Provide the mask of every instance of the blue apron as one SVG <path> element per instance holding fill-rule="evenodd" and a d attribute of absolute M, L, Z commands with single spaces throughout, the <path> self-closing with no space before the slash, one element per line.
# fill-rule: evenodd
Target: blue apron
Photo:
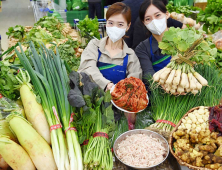
<path fill-rule="evenodd" d="M 156 72 L 160 70 L 166 66 L 167 66 L 171 59 L 171 56 L 167 55 L 163 56 L 165 55 L 160 56 L 153 54 L 152 45 L 152 34 L 149 39 L 150 45 L 150 49 L 151 57 L 153 68 L 155 71 Z"/>
<path fill-rule="evenodd" d="M 128 62 L 128 54 L 124 57 L 123 66 L 112 64 L 104 63 L 99 61 L 100 57 L 101 57 L 101 53 L 99 49 L 98 50 L 99 54 L 97 64 L 97 66 L 104 77 L 109 80 L 115 84 L 119 82 L 121 80 L 126 78 L 126 74 Z"/>

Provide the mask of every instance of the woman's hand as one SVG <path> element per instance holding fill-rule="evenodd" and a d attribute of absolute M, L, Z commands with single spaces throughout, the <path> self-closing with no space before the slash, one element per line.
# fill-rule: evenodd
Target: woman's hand
<path fill-rule="evenodd" d="M 111 90 L 111 89 L 114 85 L 111 81 L 109 84 L 108 82 L 105 92 L 109 90 Z"/>

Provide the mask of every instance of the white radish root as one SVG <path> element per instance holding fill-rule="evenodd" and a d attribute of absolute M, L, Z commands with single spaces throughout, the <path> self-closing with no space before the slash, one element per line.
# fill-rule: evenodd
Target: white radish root
<path fill-rule="evenodd" d="M 180 86 L 178 86 L 177 91 L 179 94 L 184 93 L 185 92 L 184 87 Z"/>
<path fill-rule="evenodd" d="M 188 93 L 192 91 L 191 90 L 190 88 L 186 88 L 185 91 L 186 92 Z"/>
<path fill-rule="evenodd" d="M 196 79 L 200 82 L 202 86 L 207 86 L 208 85 L 208 81 L 199 74 L 200 73 L 194 72 L 193 74 Z"/>
<path fill-rule="evenodd" d="M 194 80 L 194 77 L 192 73 L 188 73 L 188 77 L 190 84 L 190 89 L 196 89 L 196 84 Z"/>
<path fill-rule="evenodd" d="M 173 84 L 175 85 L 179 85 L 180 80 L 181 76 L 181 69 L 177 69 L 175 75 L 174 79 L 173 80 Z"/>
<path fill-rule="evenodd" d="M 198 93 L 198 90 L 196 89 L 194 89 L 190 92 L 195 95 Z"/>
<path fill-rule="evenodd" d="M 172 85 L 171 88 L 173 89 L 177 89 L 178 86 L 176 85 Z"/>
<path fill-rule="evenodd" d="M 186 87 L 187 85 L 188 83 L 189 85 L 188 76 L 186 73 L 182 73 L 180 85 L 183 87 Z"/>
<path fill-rule="evenodd" d="M 170 73 L 172 69 L 170 68 L 166 68 L 162 74 L 160 74 L 160 79 L 163 79 L 165 81 Z"/>
<path fill-rule="evenodd" d="M 170 89 L 170 93 L 172 94 L 176 93 L 176 90 L 174 89 Z"/>
<path fill-rule="evenodd" d="M 158 82 L 160 78 L 160 74 L 163 73 L 166 68 L 165 66 L 164 68 L 160 70 L 153 75 L 153 78 L 154 82 Z"/>
<path fill-rule="evenodd" d="M 173 80 L 173 79 L 175 75 L 176 70 L 172 70 L 169 75 L 166 81 L 166 84 L 172 84 Z"/>

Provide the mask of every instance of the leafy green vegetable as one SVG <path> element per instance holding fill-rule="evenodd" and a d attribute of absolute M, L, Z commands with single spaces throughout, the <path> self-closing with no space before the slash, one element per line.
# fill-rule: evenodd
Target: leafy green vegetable
<path fill-rule="evenodd" d="M 152 120 L 152 115 L 150 111 L 147 110 L 149 109 L 145 109 L 145 110 L 137 114 L 135 125 L 135 129 L 143 129 L 149 126 L 154 123 L 153 118 Z"/>
<path fill-rule="evenodd" d="M 40 18 L 40 20 L 36 23 L 33 25 L 36 27 L 40 26 L 40 27 L 44 28 L 52 34 L 54 38 L 60 39 L 65 38 L 62 34 L 62 32 L 61 34 L 63 27 L 64 29 L 64 25 L 62 23 L 61 24 L 57 18 L 52 16 L 53 17 L 45 17 L 47 16 Z"/>
<path fill-rule="evenodd" d="M 98 39 L 100 39 L 100 35 L 98 29 L 99 31 L 99 26 L 98 19 L 95 17 L 94 19 L 90 19 L 87 15 L 84 20 L 80 21 L 78 27 L 80 29 L 80 33 L 82 37 L 84 37 L 89 41 L 94 37 Z"/>
<path fill-rule="evenodd" d="M 14 88 L 15 85 L 18 85 L 18 81 L 16 80 L 15 76 L 17 73 L 17 71 L 15 70 L 10 68 L 11 64 L 10 65 L 9 61 L 3 61 L 5 60 L 1 61 L 0 62 L 0 93 L 4 96 L 10 99 L 17 99 L 19 96 L 19 91 Z"/>
<path fill-rule="evenodd" d="M 23 38 L 25 33 L 24 27 L 20 25 L 16 25 L 15 27 L 9 27 L 8 32 L 6 32 L 6 35 L 8 35 L 8 37 L 13 37 L 17 39 L 19 39 L 20 42 Z"/>
<path fill-rule="evenodd" d="M 77 71 L 79 67 L 80 63 L 80 57 L 76 57 L 75 55 L 76 51 L 75 48 L 76 50 L 79 46 L 79 43 L 76 41 L 71 40 L 73 39 L 67 39 L 69 40 L 64 43 L 59 45 L 58 48 L 59 53 L 61 58 L 67 63 L 72 70 Z"/>
<path fill-rule="evenodd" d="M 222 73 L 222 51 L 220 50 L 218 50 L 216 58 L 216 64 L 217 66 L 220 70 Z"/>
<path fill-rule="evenodd" d="M 204 11 L 200 11 L 200 12 L 197 16 L 197 22 L 204 22 L 203 30 L 207 32 L 208 34 L 208 28 L 212 34 L 216 32 L 222 28 L 222 1 L 220 0 L 208 0 L 207 6 L 206 7 Z"/>
<path fill-rule="evenodd" d="M 170 13 L 174 12 L 178 13 L 183 14 L 188 17 L 189 16 L 192 14 L 192 11 L 200 11 L 201 9 L 197 7 L 193 7 L 188 5 L 184 6 L 174 6 L 172 1 L 168 3 L 166 7 L 168 12 Z"/>
<path fill-rule="evenodd" d="M 32 28 L 28 34 L 26 36 L 25 40 L 28 41 L 33 41 L 36 47 L 39 47 L 39 42 L 44 42 L 42 43 L 46 44 L 53 41 L 53 39 L 52 34 L 43 29 L 36 28 Z"/>
<path fill-rule="evenodd" d="M 167 54 L 172 56 L 176 56 L 180 54 L 181 56 L 185 57 L 184 55 L 186 54 L 189 60 L 189 57 L 191 60 L 199 63 L 204 61 L 207 62 L 211 62 L 215 61 L 215 58 L 217 54 L 217 49 L 211 44 L 213 43 L 206 40 L 203 40 L 203 36 L 193 28 L 184 28 L 186 29 L 175 28 L 171 27 L 164 35 L 162 40 L 163 41 L 159 43 L 159 48 L 162 49 L 162 54 Z M 191 51 L 190 53 L 186 53 L 190 50 Z"/>

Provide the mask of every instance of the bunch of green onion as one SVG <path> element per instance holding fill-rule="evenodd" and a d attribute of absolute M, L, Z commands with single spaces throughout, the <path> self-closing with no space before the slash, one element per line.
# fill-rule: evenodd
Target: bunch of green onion
<path fill-rule="evenodd" d="M 56 164 L 59 170 L 64 170 L 68 169 L 75 170 L 83 170 L 82 159 L 82 155 L 80 146 L 78 141 L 78 137 L 75 130 L 67 130 L 73 127 L 73 123 L 71 121 L 71 115 L 73 111 L 68 101 L 67 96 L 69 90 L 69 80 L 67 72 L 64 63 L 60 58 L 58 51 L 54 54 L 53 50 L 48 50 L 45 46 L 40 45 L 39 54 L 34 46 L 34 45 L 31 41 L 29 44 L 31 50 L 28 58 L 22 49 L 20 43 L 19 45 L 22 52 L 20 54 L 16 49 L 16 52 L 23 66 L 28 72 L 35 90 L 41 98 L 41 103 L 48 121 L 49 126 L 57 125 L 62 124 L 62 128 L 58 128 L 51 131 L 51 139 L 53 152 Z M 56 111 L 59 114 L 56 117 Z M 64 138 L 64 132 L 66 133 Z M 32 64 L 34 67 L 33 69 Z"/>

